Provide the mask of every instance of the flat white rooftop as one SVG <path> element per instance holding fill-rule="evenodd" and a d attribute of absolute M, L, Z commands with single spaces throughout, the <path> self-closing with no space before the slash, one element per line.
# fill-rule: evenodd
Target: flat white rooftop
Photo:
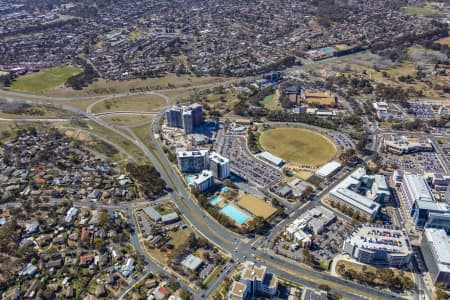
<path fill-rule="evenodd" d="M 435 258 L 436 258 L 440 268 L 445 269 L 446 273 L 450 271 L 450 242 L 445 230 L 441 229 L 427 228 L 423 229 L 428 241 L 429 241 L 433 250 Z"/>
<path fill-rule="evenodd" d="M 333 161 L 324 165 L 318 170 L 317 170 L 315 174 L 318 176 L 322 177 L 326 177 L 328 176 L 337 170 L 342 166 L 339 162 Z"/>
<path fill-rule="evenodd" d="M 283 164 L 285 161 L 282 159 L 270 153 L 270 152 L 265 151 L 258 154 L 256 155 L 272 163 L 277 166 Z"/>
<path fill-rule="evenodd" d="M 398 227 L 390 226 L 386 226 L 375 224 L 364 224 L 355 229 L 355 230 L 348 239 L 350 243 L 359 247 L 359 248 L 370 249 L 376 251 L 385 251 L 390 253 L 407 254 L 412 251 L 409 239 L 404 230 Z"/>

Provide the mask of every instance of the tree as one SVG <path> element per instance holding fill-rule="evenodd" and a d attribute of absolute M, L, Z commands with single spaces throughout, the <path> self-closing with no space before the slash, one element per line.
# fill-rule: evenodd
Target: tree
<path fill-rule="evenodd" d="M 328 292 L 330 291 L 330 287 L 328 285 L 324 284 L 320 284 L 318 287 L 318 289 Z"/>

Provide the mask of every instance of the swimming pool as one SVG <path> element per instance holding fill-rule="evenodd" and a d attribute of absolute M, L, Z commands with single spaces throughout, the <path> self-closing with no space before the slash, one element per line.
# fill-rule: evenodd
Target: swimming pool
<path fill-rule="evenodd" d="M 227 186 L 223 186 L 221 189 L 221 193 L 225 193 L 228 192 L 228 187 Z"/>
<path fill-rule="evenodd" d="M 217 205 L 222 199 L 220 196 L 217 196 L 213 198 L 208 202 L 213 206 Z"/>
<path fill-rule="evenodd" d="M 220 209 L 222 213 L 231 218 L 232 220 L 241 225 L 245 223 L 249 218 L 246 214 L 243 213 L 238 209 L 232 205 L 230 204 L 229 204 Z"/>
<path fill-rule="evenodd" d="M 195 176 L 193 175 L 188 175 L 187 174 L 186 179 L 189 185 L 193 184 L 195 179 Z"/>

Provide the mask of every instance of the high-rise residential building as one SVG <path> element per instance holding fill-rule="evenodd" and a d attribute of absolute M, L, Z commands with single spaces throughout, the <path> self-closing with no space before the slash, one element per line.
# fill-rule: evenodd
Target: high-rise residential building
<path fill-rule="evenodd" d="M 210 169 L 213 173 L 216 178 L 220 180 L 222 180 L 229 177 L 230 175 L 230 162 L 228 158 L 223 157 L 217 153 L 216 152 L 212 152 L 209 156 L 209 163 Z"/>
<path fill-rule="evenodd" d="M 188 134 L 193 133 L 195 126 L 200 126 L 203 122 L 203 117 L 202 106 L 197 103 L 191 104 L 193 105 L 178 107 L 180 106 L 174 106 L 167 110 L 165 113 L 168 128 L 169 127 L 180 128 L 184 129 L 185 133 Z"/>
<path fill-rule="evenodd" d="M 193 117 L 192 110 L 184 110 L 182 114 L 182 120 L 183 128 L 186 134 L 188 134 L 193 133 L 194 129 Z"/>
<path fill-rule="evenodd" d="M 421 251 L 429 273 L 434 284 L 442 282 L 448 287 L 450 284 L 450 241 L 444 229 L 424 228 L 421 244 Z"/>
<path fill-rule="evenodd" d="M 182 108 L 177 106 L 173 106 L 172 108 L 168 109 L 165 113 L 166 120 L 167 122 L 167 126 L 170 127 L 179 128 L 183 128 L 182 112 Z"/>
<path fill-rule="evenodd" d="M 194 126 L 198 126 L 202 124 L 203 122 L 203 116 L 202 105 L 197 103 L 195 103 L 189 106 L 192 112 L 193 120 L 193 124 Z"/>
<path fill-rule="evenodd" d="M 178 165 L 181 172 L 186 173 L 197 173 L 203 170 L 208 169 L 208 150 L 197 150 L 193 151 L 181 151 L 177 152 Z"/>

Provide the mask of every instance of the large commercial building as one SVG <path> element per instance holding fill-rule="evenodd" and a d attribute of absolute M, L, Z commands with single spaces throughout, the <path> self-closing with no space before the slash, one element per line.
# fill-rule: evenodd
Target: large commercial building
<path fill-rule="evenodd" d="M 326 178 L 332 175 L 338 171 L 341 167 L 342 165 L 339 163 L 335 161 L 333 161 L 324 165 L 315 172 L 315 175 L 324 178 Z"/>
<path fill-rule="evenodd" d="M 406 233 L 403 229 L 391 226 L 386 226 L 374 224 L 362 224 L 344 241 L 343 249 L 347 253 L 360 262 L 370 264 L 387 265 L 393 267 L 397 267 L 408 264 L 410 262 L 412 255 L 412 250 L 409 239 Z"/>
<path fill-rule="evenodd" d="M 437 202 L 434 197 L 429 186 L 423 176 L 415 174 L 403 173 L 401 177 L 398 172 L 396 180 L 399 180 L 402 194 L 406 207 L 409 211 L 415 225 L 420 228 L 424 227 L 430 213 L 434 213 L 443 214 L 448 213 L 447 205 L 445 203 Z"/>
<path fill-rule="evenodd" d="M 401 136 L 393 134 L 384 136 L 383 143 L 385 150 L 392 153 L 397 154 L 405 154 L 417 152 L 428 152 L 433 151 L 433 146 L 432 142 L 428 139 L 420 139 L 413 137 Z"/>
<path fill-rule="evenodd" d="M 275 166 L 280 167 L 285 163 L 285 161 L 279 157 L 276 156 L 270 153 L 271 152 L 263 151 L 265 152 L 258 153 L 257 156 L 262 159 Z"/>
<path fill-rule="evenodd" d="M 264 295 L 272 298 L 275 296 L 278 288 L 278 279 L 273 273 L 268 273 L 265 266 L 256 266 L 252 261 L 247 261 L 244 263 L 244 267 L 241 274 L 241 278 L 240 282 L 235 281 L 232 285 L 230 290 L 228 293 L 228 299 L 245 299 L 252 298 L 258 295 Z"/>
<path fill-rule="evenodd" d="M 210 170 L 213 172 L 214 176 L 220 180 L 222 180 L 229 177 L 230 175 L 230 163 L 229 159 L 222 156 L 215 152 L 211 152 L 209 156 L 209 160 Z"/>
<path fill-rule="evenodd" d="M 446 234 L 450 234 L 450 213 L 429 213 L 427 221 L 424 227 L 427 228 L 443 229 L 448 233 Z"/>
<path fill-rule="evenodd" d="M 389 197 L 390 193 L 385 180 L 384 176 L 379 175 L 371 176 L 367 175 L 365 168 L 360 167 L 329 192 L 329 197 L 331 201 L 337 201 L 350 207 L 367 217 L 371 218 L 375 218 L 379 211 L 380 204 L 375 201 L 386 201 Z"/>
<path fill-rule="evenodd" d="M 388 108 L 388 104 L 385 102 L 377 102 L 373 103 L 373 106 L 376 111 L 377 116 L 380 120 L 384 120 L 388 118 L 389 117 Z"/>
<path fill-rule="evenodd" d="M 195 103 L 189 106 L 174 106 L 167 110 L 165 113 L 168 128 L 169 127 L 180 128 L 184 129 L 185 133 L 188 134 L 192 133 L 194 131 L 194 127 L 203 124 L 203 116 L 202 107 L 199 103 Z"/>
<path fill-rule="evenodd" d="M 443 229 L 425 228 L 423 234 L 421 245 L 422 253 L 429 273 L 434 284 L 441 282 L 448 286 L 450 285 L 450 240 L 446 233 Z"/>
<path fill-rule="evenodd" d="M 188 173 L 196 173 L 200 172 L 205 169 L 208 169 L 208 150 L 196 150 L 194 151 L 181 151 L 177 152 L 178 166 L 181 172 Z"/>

